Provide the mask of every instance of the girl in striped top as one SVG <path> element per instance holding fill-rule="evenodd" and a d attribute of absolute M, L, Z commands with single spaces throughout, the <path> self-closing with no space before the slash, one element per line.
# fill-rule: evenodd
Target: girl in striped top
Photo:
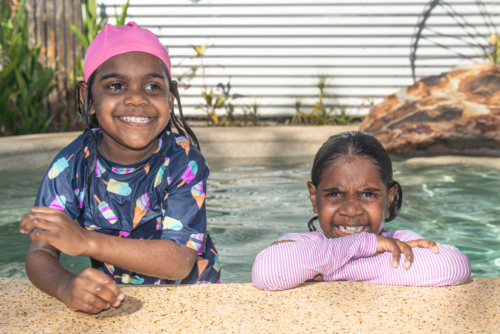
<path fill-rule="evenodd" d="M 392 164 L 388 153 L 377 139 L 368 134 L 360 132 L 346 132 L 329 138 L 316 154 L 308 187 L 315 216 L 308 223 L 310 233 L 294 233 L 281 236 L 277 241 L 257 255 L 252 271 L 253 285 L 262 290 L 282 290 L 292 288 L 309 280 L 322 281 L 348 280 L 390 285 L 423 286 L 445 286 L 465 283 L 471 275 L 470 264 L 467 256 L 454 247 L 426 240 L 416 233 L 404 230 L 394 231 L 383 230 L 384 223 L 394 220 L 400 211 L 402 203 L 402 189 L 399 183 L 393 180 Z M 317 219 L 322 230 L 317 232 L 313 223 Z M 405 265 L 399 266 L 400 259 Z"/>

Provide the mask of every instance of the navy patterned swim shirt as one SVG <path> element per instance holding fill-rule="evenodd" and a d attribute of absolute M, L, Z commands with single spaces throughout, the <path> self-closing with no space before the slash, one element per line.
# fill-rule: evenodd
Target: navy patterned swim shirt
<path fill-rule="evenodd" d="M 167 284 L 216 283 L 220 282 L 220 268 L 217 252 L 206 230 L 207 223 L 205 206 L 206 182 L 209 175 L 209 167 L 199 150 L 195 147 L 183 136 L 165 130 L 160 136 L 158 150 L 141 162 L 129 165 L 123 165 L 110 161 L 100 154 L 88 190 L 87 179 L 92 167 L 94 148 L 90 134 L 85 132 L 57 155 L 43 179 L 36 201 L 34 206 L 43 206 L 63 210 L 72 218 L 77 220 L 82 227 L 95 232 L 118 237 L 145 240 L 161 239 L 170 240 L 198 251 L 197 261 L 189 275 L 182 280 L 172 281 L 140 274 L 91 259 L 92 267 L 106 273 L 118 283 L 147 284 Z M 95 130 L 98 146 L 102 137 L 101 130 Z"/>

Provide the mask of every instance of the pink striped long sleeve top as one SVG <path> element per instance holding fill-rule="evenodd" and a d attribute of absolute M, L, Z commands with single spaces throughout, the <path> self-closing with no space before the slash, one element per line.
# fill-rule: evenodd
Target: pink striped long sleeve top
<path fill-rule="evenodd" d="M 442 286 L 462 284 L 469 279 L 471 272 L 470 264 L 467 256 L 455 247 L 448 245 L 439 246 L 439 254 L 435 254 L 429 249 L 413 248 L 414 261 L 410 269 L 406 270 L 403 265 L 405 257 L 402 253 L 400 263 L 396 269 L 392 265 L 392 253 L 386 252 L 374 257 L 376 250 L 376 234 L 364 232 L 345 237 L 332 239 L 327 238 L 321 230 L 307 233 L 296 233 L 284 235 L 276 240 L 292 240 L 296 242 L 288 242 L 270 246 L 258 254 L 252 269 L 252 275 L 253 285 L 262 290 L 283 290 L 292 288 L 313 278 L 320 273 L 325 281 L 334 281 L 339 280 L 360 281 L 377 284 L 404 286 Z M 385 237 L 394 238 L 407 242 L 412 240 L 423 239 L 420 235 L 411 231 L 401 230 L 380 233 Z"/>

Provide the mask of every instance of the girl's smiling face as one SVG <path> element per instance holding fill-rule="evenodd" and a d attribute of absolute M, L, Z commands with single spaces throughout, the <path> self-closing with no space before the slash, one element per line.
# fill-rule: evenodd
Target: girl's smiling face
<path fill-rule="evenodd" d="M 356 233 L 366 232 L 378 234 L 382 231 L 385 218 L 398 190 L 397 184 L 388 191 L 382 180 L 379 172 L 372 162 L 360 156 L 350 156 L 349 159 L 342 159 L 330 165 L 323 170 L 317 189 L 308 181 L 308 187 L 314 212 L 318 214 L 318 218 L 321 228 L 327 237 L 332 238 L 344 237 Z"/>
<path fill-rule="evenodd" d="M 169 111 L 173 103 L 174 96 L 170 92 L 166 66 L 160 59 L 150 54 L 141 52 L 128 52 L 110 58 L 100 66 L 96 73 L 92 89 L 93 103 L 89 112 L 91 115 L 95 113 L 103 134 L 100 147 L 101 152 L 108 158 L 119 163 L 127 164 L 139 161 L 147 157 L 157 148 L 159 135 L 165 128 L 169 120 Z"/>

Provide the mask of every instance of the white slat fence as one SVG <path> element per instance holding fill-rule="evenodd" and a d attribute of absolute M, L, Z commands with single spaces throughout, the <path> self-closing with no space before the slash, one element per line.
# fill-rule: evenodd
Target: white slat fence
<path fill-rule="evenodd" d="M 173 75 L 179 75 L 198 63 L 198 59 L 187 59 L 196 54 L 189 45 L 200 46 L 205 43 L 214 45 L 206 51 L 204 61 L 206 68 L 205 84 L 215 89 L 218 83 L 231 82 L 231 92 L 246 96 L 231 102 L 236 105 L 248 104 L 255 101 L 261 106 L 261 113 L 267 116 L 293 115 L 295 98 L 302 97 L 305 112 L 317 101 L 317 89 L 313 86 L 319 74 L 333 77 L 327 89 L 350 114 L 366 114 L 368 110 L 367 98 L 377 104 L 385 96 L 413 83 L 409 59 L 412 34 L 427 1 L 423 0 L 352 0 L 348 1 L 302 0 L 198 0 L 131 0 L 127 19 L 135 21 L 141 26 L 152 30 L 169 49 L 174 64 Z M 417 55 L 428 59 L 417 59 L 417 78 L 447 71 L 457 65 L 473 61 L 484 61 L 477 56 L 480 52 L 462 41 L 469 38 L 464 30 L 441 8 L 436 8 L 426 23 L 437 32 L 432 40 L 421 39 Z M 489 35 L 485 20 L 475 0 L 449 0 L 449 4 L 480 32 Z M 196 106 L 202 103 L 203 80 L 199 72 L 187 90 L 181 90 L 181 99 L 187 115 L 196 115 L 202 113 Z M 114 23 L 115 6 L 123 5 L 124 0 L 101 0 L 101 14 L 109 16 L 109 23 Z M 494 23 L 498 23 L 498 8 L 495 1 L 483 1 Z M 441 44 L 473 59 L 466 59 L 455 56 L 447 49 L 435 44 Z M 366 106 L 359 109 L 364 100 Z M 327 103 L 335 104 L 330 98 Z"/>

